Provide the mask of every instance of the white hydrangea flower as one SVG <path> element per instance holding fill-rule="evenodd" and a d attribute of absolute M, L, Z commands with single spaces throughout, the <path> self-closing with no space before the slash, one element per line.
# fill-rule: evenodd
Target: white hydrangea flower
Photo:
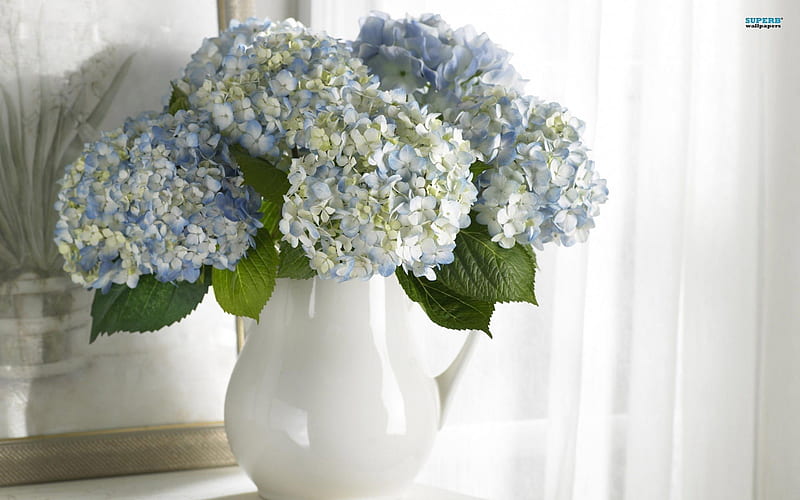
<path fill-rule="evenodd" d="M 477 194 L 468 168 L 475 158 L 457 129 L 449 127 L 417 106 L 375 89 L 359 89 L 358 105 L 320 113 L 308 127 L 306 137 L 297 139 L 310 153 L 293 161 L 289 171 L 290 189 L 286 197 L 280 229 L 287 241 L 294 246 L 301 245 L 310 259 L 311 265 L 321 276 L 340 280 L 365 279 L 375 274 L 391 275 L 399 265 L 416 275 L 435 279 L 435 269 L 452 261 L 457 231 L 470 224 L 469 213 Z"/>

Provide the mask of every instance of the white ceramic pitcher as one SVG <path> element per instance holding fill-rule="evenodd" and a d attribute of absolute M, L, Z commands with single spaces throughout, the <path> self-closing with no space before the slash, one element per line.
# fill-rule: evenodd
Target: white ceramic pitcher
<path fill-rule="evenodd" d="M 352 500 L 400 498 L 426 461 L 442 421 L 453 386 L 473 347 L 476 333 L 472 333 L 452 365 L 441 375 L 432 380 L 421 366 L 410 337 L 408 316 L 412 303 L 405 297 L 394 277 L 341 283 L 316 278 L 304 281 L 280 280 L 257 326 L 251 328 L 229 384 L 225 408 L 225 426 L 235 458 L 257 486 L 261 497 L 270 500 Z"/>

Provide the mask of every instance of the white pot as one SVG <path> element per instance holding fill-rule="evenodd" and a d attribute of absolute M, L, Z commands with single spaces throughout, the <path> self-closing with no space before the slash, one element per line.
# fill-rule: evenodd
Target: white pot
<path fill-rule="evenodd" d="M 81 348 L 89 343 L 91 320 L 90 312 L 93 294 L 74 284 L 67 277 L 38 278 L 32 275 L 23 275 L 14 280 L 0 284 L 0 376 L 16 378 L 51 376 L 71 371 L 83 363 Z"/>
<path fill-rule="evenodd" d="M 259 325 L 252 328 L 230 379 L 225 406 L 225 424 L 230 444 L 239 464 L 257 485 L 261 498 L 272 500 L 350 500 L 399 498 L 425 463 L 441 423 L 443 409 L 459 372 L 472 350 L 474 332 L 451 367 L 435 379 L 426 376 L 410 340 L 407 317 L 411 304 L 393 278 L 341 283 L 316 278 L 303 281 L 279 280 L 274 294 L 261 316 Z"/>

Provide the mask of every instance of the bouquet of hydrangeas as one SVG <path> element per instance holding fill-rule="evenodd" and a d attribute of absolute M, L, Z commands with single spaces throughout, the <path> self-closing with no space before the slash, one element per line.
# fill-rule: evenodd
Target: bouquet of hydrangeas
<path fill-rule="evenodd" d="M 419 303 L 433 321 L 448 328 L 489 331 L 489 321 L 496 302 L 534 302 L 535 248 L 552 241 L 567 246 L 584 239 L 608 193 L 579 137 L 583 124 L 559 105 L 523 94 L 521 77 L 508 62 L 509 54 L 470 28 L 451 29 L 438 15 L 394 20 L 380 13 L 364 19 L 358 39 L 349 43 L 310 30 L 296 22 L 246 21 L 203 43 L 173 86 L 167 110 L 145 113 L 89 145 L 66 172 L 57 204 L 56 242 L 74 281 L 102 291 L 95 296 L 92 339 L 105 332 L 154 330 L 190 314 L 211 286 L 222 309 L 232 314 L 257 318 L 279 278 L 352 280 L 395 274 L 409 298 Z"/>

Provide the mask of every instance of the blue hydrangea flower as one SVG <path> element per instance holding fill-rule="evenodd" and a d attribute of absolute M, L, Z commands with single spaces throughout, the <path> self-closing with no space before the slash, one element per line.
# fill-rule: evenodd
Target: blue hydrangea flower
<path fill-rule="evenodd" d="M 461 96 L 469 93 L 472 87 L 488 84 L 501 85 L 521 92 L 524 81 L 508 62 L 510 54 L 495 44 L 484 34 L 478 35 L 472 27 L 464 27 L 454 30 L 438 15 L 426 14 L 418 18 L 392 19 L 385 13 L 376 12 L 363 19 L 359 35 L 353 43 L 354 53 L 363 59 L 373 72 L 381 77 L 382 87 L 388 89 L 400 87 L 416 93 L 415 97 L 432 92 Z"/>
<path fill-rule="evenodd" d="M 260 22 L 252 19 L 215 38 L 207 41 L 175 84 L 188 94 L 192 108 L 210 111 L 214 123 L 226 138 L 245 147 L 251 155 L 265 158 L 287 169 L 295 150 L 307 146 L 297 141 L 304 136 L 305 120 L 319 111 L 341 105 L 342 90 L 350 84 L 368 85 L 377 81 L 360 59 L 354 56 L 346 44 L 332 37 L 310 31 L 300 23 L 290 20 L 275 23 L 268 21 Z"/>
<path fill-rule="evenodd" d="M 436 268 L 451 261 L 456 233 L 471 222 L 468 215 L 477 195 L 468 166 L 475 160 L 460 132 L 423 110 L 401 90 L 380 91 L 380 82 L 346 44 L 326 35 L 312 32 L 295 21 L 260 24 L 251 20 L 234 43 L 212 41 L 213 48 L 229 47 L 229 51 L 209 59 L 208 48 L 199 53 L 178 84 L 188 94 L 191 106 L 207 110 L 224 137 L 245 147 L 251 155 L 261 156 L 286 171 L 292 187 L 285 200 L 280 228 L 285 240 L 304 249 L 313 268 L 323 277 L 341 280 L 367 278 L 375 274 L 390 275 L 398 266 L 434 280 Z M 194 78 L 200 60 L 206 73 L 202 82 Z"/>
<path fill-rule="evenodd" d="M 161 282 L 196 281 L 204 265 L 231 270 L 253 243 L 253 236 L 260 226 L 259 217 L 260 197 L 250 188 L 243 186 L 243 178 L 232 165 L 225 143 L 209 124 L 210 115 L 181 110 L 176 115 L 148 113 L 127 121 L 123 127 L 104 135 L 95 144 L 88 144 L 78 160 L 67 167 L 55 208 L 60 213 L 55 240 L 65 261 L 64 269 L 72 275 L 74 281 L 88 287 L 106 290 L 114 283 L 135 287 L 141 274 L 153 274 Z"/>
<path fill-rule="evenodd" d="M 532 244 L 538 248 L 551 241 L 567 246 L 587 240 L 589 229 L 595 226 L 593 219 L 599 212 L 599 205 L 606 201 L 608 193 L 605 179 L 601 179 L 595 170 L 594 162 L 588 158 L 588 150 L 579 139 L 584 123 L 571 116 L 566 109 L 555 103 L 547 103 L 531 97 L 519 100 L 527 106 L 524 114 L 526 127 L 515 139 L 514 144 L 508 149 L 510 161 L 483 172 L 478 179 L 480 194 L 475 207 L 478 222 L 487 225 L 491 237 L 503 247 L 512 247 L 515 243 Z"/>
<path fill-rule="evenodd" d="M 228 71 L 236 71 L 235 66 L 247 66 L 247 58 L 240 57 L 243 52 L 242 47 L 249 45 L 257 34 L 269 28 L 272 23 L 268 20 L 260 21 L 253 19 L 249 19 L 243 23 L 232 22 L 230 27 L 217 37 L 206 38 L 198 51 L 191 56 L 191 61 L 184 70 L 184 77 L 192 87 L 200 87 L 206 79 L 214 77 L 223 66 Z"/>
<path fill-rule="evenodd" d="M 384 13 L 374 13 L 362 21 L 360 35 L 353 43 L 354 50 L 381 80 L 382 88 L 404 88 L 419 102 L 435 112 L 441 113 L 445 121 L 458 125 L 482 161 L 496 161 L 500 164 L 508 164 L 508 154 L 502 154 L 524 126 L 516 101 L 522 93 L 524 81 L 509 62 L 510 54 L 495 44 L 484 34 L 478 35 L 472 27 L 464 27 L 454 30 L 438 15 L 424 15 L 419 18 L 392 19 Z"/>
<path fill-rule="evenodd" d="M 363 20 L 360 35 L 353 45 L 355 50 L 381 79 L 383 85 L 403 87 L 432 112 L 440 113 L 445 121 L 459 128 L 478 159 L 490 167 L 476 180 L 480 192 L 475 207 L 477 221 L 485 225 L 492 239 L 505 248 L 517 243 L 532 244 L 538 248 L 550 241 L 566 245 L 585 240 L 602 203 L 606 200 L 608 192 L 603 179 L 599 178 L 580 138 L 583 123 L 573 117 L 557 103 L 546 103 L 522 93 L 523 81 L 508 61 L 509 54 L 491 42 L 485 34 L 478 35 L 470 26 L 453 30 L 439 17 L 430 15 L 394 20 L 379 12 Z"/>

